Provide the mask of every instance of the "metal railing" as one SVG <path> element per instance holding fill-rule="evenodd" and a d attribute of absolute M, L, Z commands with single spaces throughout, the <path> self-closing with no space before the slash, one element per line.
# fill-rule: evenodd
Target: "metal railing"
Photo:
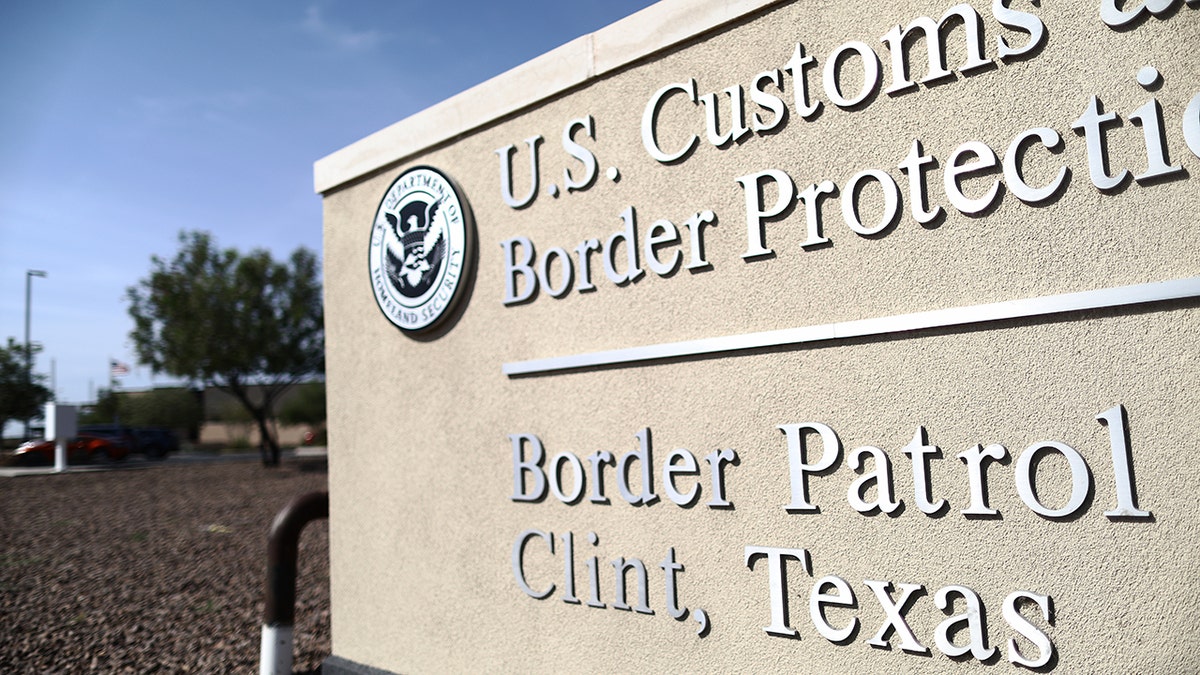
<path fill-rule="evenodd" d="M 298 546 L 300 534 L 305 526 L 312 521 L 329 518 L 329 500 L 327 491 L 315 491 L 298 496 L 279 512 L 272 524 L 268 537 L 268 564 L 260 665 L 260 675 L 291 675 L 293 663 L 293 627 L 294 623 Z"/>

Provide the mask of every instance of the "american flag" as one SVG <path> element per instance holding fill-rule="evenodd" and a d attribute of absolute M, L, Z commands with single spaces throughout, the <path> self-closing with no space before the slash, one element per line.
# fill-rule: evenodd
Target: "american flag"
<path fill-rule="evenodd" d="M 129 366 L 126 364 L 114 359 L 110 359 L 110 371 L 112 377 L 123 377 L 129 373 Z"/>

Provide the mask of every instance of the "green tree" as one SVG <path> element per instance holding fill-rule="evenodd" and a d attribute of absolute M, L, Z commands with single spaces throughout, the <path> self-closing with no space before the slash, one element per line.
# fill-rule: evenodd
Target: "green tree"
<path fill-rule="evenodd" d="M 28 360 L 37 354 L 38 348 L 21 344 L 9 337 L 6 346 L 0 346 L 0 433 L 9 420 L 20 419 L 38 419 L 42 417 L 42 405 L 51 399 L 52 393 L 44 386 L 45 376 L 34 373 L 30 379 L 27 369 Z"/>
<path fill-rule="evenodd" d="M 237 399 L 257 424 L 261 433 L 264 465 L 273 466 L 279 464 L 279 447 L 268 423 L 275 401 L 293 383 L 324 372 L 323 312 L 317 259 L 314 253 L 302 247 L 293 252 L 286 262 L 276 262 L 266 250 L 256 249 L 244 256 L 234 249 L 219 249 L 208 232 L 181 232 L 179 251 L 171 261 L 152 256 L 150 275 L 126 291 L 135 327 L 131 335 L 139 360 L 155 370 L 225 390 Z"/>
<path fill-rule="evenodd" d="M 161 427 L 177 430 L 186 430 L 190 433 L 198 429 L 203 420 L 203 411 L 199 392 L 177 387 L 152 389 L 148 391 L 118 392 L 105 388 L 99 390 L 96 403 L 80 412 L 80 422 L 84 424 L 94 424 L 120 422 L 125 425 L 137 427 Z"/>
<path fill-rule="evenodd" d="M 121 422 L 134 426 L 192 430 L 202 423 L 203 411 L 198 392 L 182 388 L 164 388 L 141 392 L 129 392 L 122 396 L 119 409 Z"/>
<path fill-rule="evenodd" d="M 279 421 L 286 425 L 307 425 L 311 427 L 319 427 L 326 421 L 326 401 L 325 384 L 314 382 L 299 385 L 281 404 L 278 416 Z"/>

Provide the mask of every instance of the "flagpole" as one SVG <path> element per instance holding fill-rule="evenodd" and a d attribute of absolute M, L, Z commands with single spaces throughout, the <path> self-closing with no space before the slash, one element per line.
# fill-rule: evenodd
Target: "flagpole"
<path fill-rule="evenodd" d="M 130 373 L 130 365 L 109 356 L 109 371 L 110 393 L 113 397 L 115 405 L 117 399 L 116 393 L 117 379 L 125 377 Z M 119 405 L 116 405 L 114 412 L 114 423 L 119 425 Z"/>
<path fill-rule="evenodd" d="M 114 370 L 115 360 L 109 355 L 107 364 L 108 368 L 109 394 L 114 403 L 113 408 L 113 425 L 120 425 L 119 414 L 119 405 L 117 401 L 115 389 L 116 385 Z"/>

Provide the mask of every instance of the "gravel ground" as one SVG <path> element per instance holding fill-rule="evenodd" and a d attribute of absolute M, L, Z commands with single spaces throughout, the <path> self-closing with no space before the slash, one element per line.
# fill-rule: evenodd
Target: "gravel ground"
<path fill-rule="evenodd" d="M 296 495 L 327 488 L 324 467 L 293 463 L 271 471 L 254 462 L 193 464 L 0 479 L 0 673 L 250 673 L 258 670 L 266 565 L 266 534 L 273 517 Z M 295 634 L 295 670 L 314 673 L 330 652 L 328 553 L 328 523 L 322 520 L 306 526 L 300 542 Z"/>

